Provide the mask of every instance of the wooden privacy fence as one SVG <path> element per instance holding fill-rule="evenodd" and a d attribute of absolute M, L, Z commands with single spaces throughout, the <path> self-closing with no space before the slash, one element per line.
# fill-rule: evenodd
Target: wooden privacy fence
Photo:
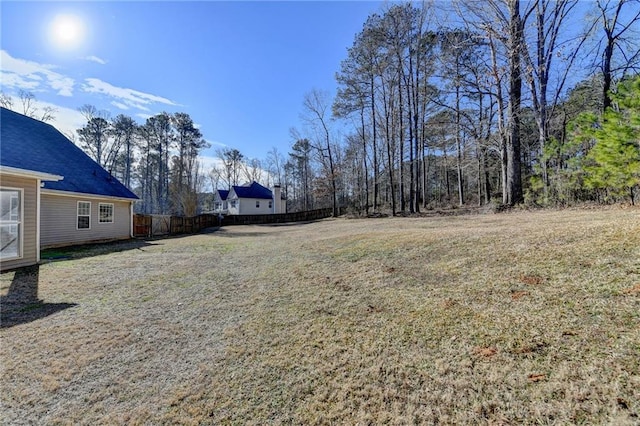
<path fill-rule="evenodd" d="M 219 220 L 217 215 L 209 214 L 202 214 L 194 217 L 183 217 L 173 216 L 171 217 L 170 232 L 172 234 L 196 233 L 206 228 L 210 228 L 219 225 Z"/>
<path fill-rule="evenodd" d="M 219 222 L 217 215 L 209 214 L 203 214 L 192 217 L 186 217 L 163 215 L 152 215 L 134 214 L 134 236 L 147 238 L 156 236 L 171 235 L 189 233 L 197 233 L 203 229 L 218 226 Z"/>
<path fill-rule="evenodd" d="M 262 224 L 284 223 L 291 222 L 297 222 L 315 220 L 331 217 L 333 212 L 332 208 L 327 208 L 321 209 L 300 212 L 279 214 L 253 215 L 230 215 L 224 216 L 222 223 L 223 226 L 239 225 Z"/>
<path fill-rule="evenodd" d="M 133 235 L 136 237 L 152 237 L 152 215 L 133 214 Z"/>
<path fill-rule="evenodd" d="M 168 215 L 152 215 L 152 235 L 156 236 L 165 235 L 169 235 L 171 232 L 171 220 L 172 216 Z"/>
<path fill-rule="evenodd" d="M 330 208 L 307 211 L 281 214 L 255 215 L 228 215 L 223 217 L 221 223 L 217 214 L 203 214 L 191 217 L 186 217 L 162 215 L 151 215 L 135 214 L 133 219 L 134 237 L 150 238 L 154 236 L 197 233 L 204 229 L 219 226 L 224 226 L 297 222 L 315 220 L 331 217 L 333 212 Z"/>
<path fill-rule="evenodd" d="M 172 216 L 168 215 L 152 215 L 134 214 L 133 220 L 134 236 L 137 237 L 147 237 L 167 235 L 171 234 L 171 222 Z"/>

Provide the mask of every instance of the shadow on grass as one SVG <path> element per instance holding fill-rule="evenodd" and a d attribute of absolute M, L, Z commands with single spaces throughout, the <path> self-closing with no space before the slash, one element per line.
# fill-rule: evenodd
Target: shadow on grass
<path fill-rule="evenodd" d="M 259 237 L 268 234 L 268 232 L 264 232 L 254 231 L 255 232 L 234 231 L 234 228 L 242 226 L 248 226 L 261 228 L 286 227 L 297 227 L 322 221 L 331 220 L 326 218 L 325 219 L 291 222 L 257 224 L 241 225 L 230 225 L 221 227 L 209 228 L 202 231 L 199 233 L 214 233 L 218 236 L 231 238 L 238 237 Z"/>
<path fill-rule="evenodd" d="M 305 221 L 287 222 L 278 223 L 262 224 L 258 226 L 275 227 L 292 227 L 316 223 L 322 221 L 326 221 L 331 219 L 333 218 L 324 218 L 326 219 L 309 220 Z"/>
<path fill-rule="evenodd" d="M 129 240 L 90 244 L 78 245 L 58 248 L 46 249 L 41 251 L 41 263 L 64 260 L 77 259 L 130 250 L 141 250 L 146 247 L 159 244 L 153 240 L 129 239 Z"/>
<path fill-rule="evenodd" d="M 39 265 L 29 267 L 21 268 L 9 273 L 13 273 L 14 275 L 6 295 L 0 295 L 0 328 L 8 328 L 16 325 L 23 324 L 38 320 L 71 307 L 78 306 L 74 303 L 45 303 L 38 298 L 39 272 Z"/>
<path fill-rule="evenodd" d="M 259 237 L 263 236 L 267 234 L 267 232 L 242 232 L 244 231 L 236 232 L 233 231 L 234 226 L 232 226 L 227 228 L 223 227 L 215 231 L 215 235 L 219 237 L 228 238 L 251 237 Z M 256 225 L 250 225 L 253 226 L 258 226 Z"/>

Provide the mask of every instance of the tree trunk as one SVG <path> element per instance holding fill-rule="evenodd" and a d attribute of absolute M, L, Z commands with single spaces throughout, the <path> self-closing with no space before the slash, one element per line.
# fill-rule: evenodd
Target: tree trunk
<path fill-rule="evenodd" d="M 458 187 L 458 197 L 459 205 L 464 206 L 463 174 L 462 173 L 462 160 L 461 139 L 460 135 L 461 131 L 460 120 L 460 88 L 458 84 L 456 84 L 456 133 L 455 137 L 456 143 L 456 160 Z M 456 56 L 456 62 L 458 62 L 458 58 Z M 458 66 L 458 63 L 455 64 Z"/>
<path fill-rule="evenodd" d="M 399 181 L 401 213 L 406 211 L 406 201 L 404 183 L 405 185 L 404 178 L 404 130 L 403 103 L 402 90 L 402 79 L 399 75 L 398 82 L 399 108 Z M 402 66 L 401 62 L 399 66 Z"/>
<path fill-rule="evenodd" d="M 367 148 L 365 131 L 366 131 L 364 115 L 364 103 L 361 112 L 361 130 L 362 134 L 363 164 L 364 183 L 365 201 L 365 214 L 368 215 L 369 213 L 369 190 L 368 175 L 367 152 Z"/>
<path fill-rule="evenodd" d="M 520 0 L 511 0 L 510 5 L 510 35 L 509 58 L 509 105 L 508 109 L 509 119 L 508 133 L 506 151 L 507 160 L 506 181 L 506 204 L 512 206 L 522 202 L 523 198 L 521 171 L 520 148 L 520 120 L 522 89 L 522 79 L 520 61 L 520 51 L 522 44 L 522 23 L 520 17 Z"/>
<path fill-rule="evenodd" d="M 377 136 L 377 125 L 376 120 L 374 83 L 375 83 L 373 75 L 370 80 L 371 98 L 371 104 L 372 126 L 372 142 L 373 154 L 374 172 L 373 176 L 374 192 L 373 197 L 374 195 L 374 211 L 377 211 L 379 206 L 379 185 L 378 181 L 379 171 L 378 157 Z"/>

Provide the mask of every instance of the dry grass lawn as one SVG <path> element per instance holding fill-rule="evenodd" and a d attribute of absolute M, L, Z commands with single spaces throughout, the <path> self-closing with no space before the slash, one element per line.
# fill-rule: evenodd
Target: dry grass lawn
<path fill-rule="evenodd" d="M 0 345 L 2 424 L 617 424 L 640 424 L 640 209 L 617 209 L 549 211 L 451 217 L 355 220 L 339 219 L 299 225 L 227 227 L 214 233 L 137 243 L 118 244 L 66 253 L 69 257 L 28 270 L 1 274 L 2 324 Z"/>

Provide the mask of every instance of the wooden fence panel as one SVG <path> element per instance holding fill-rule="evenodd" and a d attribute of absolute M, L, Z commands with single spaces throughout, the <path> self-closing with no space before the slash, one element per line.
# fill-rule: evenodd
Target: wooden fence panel
<path fill-rule="evenodd" d="M 152 217 L 148 215 L 136 214 L 133 217 L 133 233 L 135 237 L 142 237 L 147 238 L 152 236 Z"/>
<path fill-rule="evenodd" d="M 332 208 L 301 212 L 263 215 L 232 215 L 224 216 L 221 222 L 218 215 L 212 214 L 203 214 L 192 217 L 186 217 L 163 215 L 151 215 L 135 214 L 133 218 L 134 226 L 134 236 L 148 238 L 156 236 L 197 233 L 204 229 L 216 226 L 264 224 L 298 222 L 316 220 L 332 217 Z"/>
<path fill-rule="evenodd" d="M 223 218 L 222 223 L 223 226 L 236 225 L 266 224 L 279 223 L 297 222 L 324 219 L 332 216 L 333 212 L 332 208 L 327 208 L 325 209 L 320 209 L 300 212 L 279 214 L 257 215 L 228 215 Z"/>
<path fill-rule="evenodd" d="M 152 236 L 169 235 L 171 232 L 171 228 L 170 226 L 171 222 L 171 215 L 152 215 Z"/>

